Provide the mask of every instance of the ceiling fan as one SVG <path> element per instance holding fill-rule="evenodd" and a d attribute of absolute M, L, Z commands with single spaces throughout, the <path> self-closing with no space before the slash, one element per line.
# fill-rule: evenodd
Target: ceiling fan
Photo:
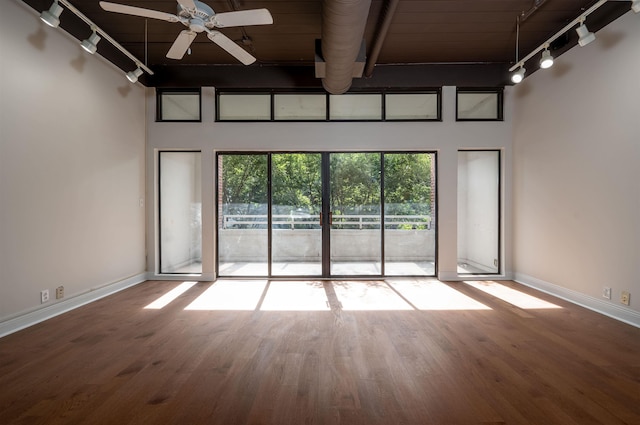
<path fill-rule="evenodd" d="M 213 28 L 223 28 L 228 27 L 273 24 L 273 19 L 268 9 L 257 9 L 220 13 L 216 14 L 211 7 L 197 0 L 177 0 L 177 15 L 158 11 L 102 1 L 99 5 L 107 11 L 150 18 L 162 20 L 169 22 L 179 22 L 189 28 L 180 33 L 169 50 L 166 56 L 171 59 L 182 59 L 199 32 L 206 32 L 208 38 L 241 62 L 247 66 L 257 59 L 243 49 L 232 40 Z"/>

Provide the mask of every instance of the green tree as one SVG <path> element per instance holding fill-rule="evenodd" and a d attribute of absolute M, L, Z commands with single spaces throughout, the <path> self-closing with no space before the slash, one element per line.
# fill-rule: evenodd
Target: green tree
<path fill-rule="evenodd" d="M 331 202 L 334 214 L 380 214 L 381 153 L 337 153 L 331 155 L 330 168 Z M 384 155 L 384 179 L 385 213 L 389 215 L 431 215 L 432 184 L 431 179 L 433 154 L 390 153 Z M 285 153 L 272 154 L 272 201 L 275 214 L 285 214 L 299 210 L 312 214 L 320 213 L 322 197 L 321 180 L 321 154 Z M 267 170 L 267 154 L 225 154 L 220 156 L 220 165 L 222 172 L 222 189 L 221 202 L 225 205 L 225 214 L 266 214 L 268 181 Z"/>

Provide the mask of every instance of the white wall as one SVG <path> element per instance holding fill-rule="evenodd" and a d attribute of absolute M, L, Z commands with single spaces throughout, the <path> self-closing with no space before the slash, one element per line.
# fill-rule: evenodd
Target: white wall
<path fill-rule="evenodd" d="M 18 0 L 3 2 L 0 20 L 0 323 L 56 303 L 54 288 L 64 284 L 66 300 L 95 289 L 145 272 L 144 208 L 138 202 L 145 194 L 145 116 L 144 87 L 129 84 L 122 72 L 101 58 L 83 53 L 78 42 L 60 29 L 49 28 L 40 21 L 36 12 Z M 41 289 L 50 289 L 51 302 L 40 305 Z"/>
<path fill-rule="evenodd" d="M 457 201 L 457 149 L 502 149 L 506 174 L 510 175 L 511 140 L 512 136 L 510 87 L 505 90 L 505 122 L 455 122 L 455 87 L 443 87 L 443 122 L 335 122 L 308 123 L 256 122 L 248 123 L 214 122 L 215 88 L 203 88 L 202 104 L 203 108 L 202 123 L 155 122 L 155 95 L 150 92 L 147 98 L 148 141 L 147 162 L 157 167 L 157 151 L 163 149 L 193 149 L 202 151 L 203 211 L 203 277 L 213 277 L 214 241 L 214 200 L 215 182 L 214 169 L 215 151 L 262 151 L 279 150 L 302 151 L 377 150 L 437 150 L 438 172 L 438 200 L 439 276 L 444 279 L 457 279 L 456 255 Z M 505 241 L 503 247 L 507 277 L 510 271 L 510 212 L 503 213 Z M 151 210 L 148 215 L 148 247 L 156 246 L 157 218 Z M 148 187 L 157 187 L 155 171 L 149 166 L 147 180 Z M 510 182 L 505 180 L 503 187 L 506 204 L 510 205 Z M 157 251 L 154 258 L 149 258 L 151 271 L 156 271 Z M 155 194 L 149 193 L 148 202 L 156 202 Z"/>
<path fill-rule="evenodd" d="M 515 91 L 514 144 L 514 266 L 519 280 L 565 294 L 601 310 L 618 311 L 620 291 L 631 291 L 631 310 L 640 311 L 640 135 L 638 128 L 640 105 L 640 56 L 638 48 L 640 37 L 640 17 L 630 12 L 598 33 L 596 41 L 583 48 L 575 48 L 559 58 L 550 70 L 537 72 L 526 79 Z M 613 300 L 604 300 L 601 295 L 603 286 L 613 287 Z"/>

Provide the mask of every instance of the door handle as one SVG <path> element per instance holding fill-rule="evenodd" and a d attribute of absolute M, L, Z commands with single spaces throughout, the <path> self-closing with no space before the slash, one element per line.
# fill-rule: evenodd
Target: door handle
<path fill-rule="evenodd" d="M 323 226 L 324 222 L 323 218 L 323 214 L 321 211 L 319 217 L 319 222 L 320 226 Z M 329 225 L 332 225 L 333 214 L 330 210 L 329 215 Z"/>

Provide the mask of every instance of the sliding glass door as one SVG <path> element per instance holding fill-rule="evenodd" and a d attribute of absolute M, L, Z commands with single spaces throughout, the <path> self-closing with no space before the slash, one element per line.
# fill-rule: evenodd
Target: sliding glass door
<path fill-rule="evenodd" d="M 416 276 L 435 275 L 436 236 L 435 231 L 435 204 L 436 200 L 435 181 L 435 155 L 430 153 L 385 153 L 384 158 L 384 254 L 385 274 L 391 276 L 412 275 Z"/>
<path fill-rule="evenodd" d="M 218 172 L 218 273 L 222 276 L 267 276 L 269 272 L 268 265 L 269 261 L 268 200 L 268 156 L 264 154 L 243 154 L 239 155 L 218 155 Z"/>
<path fill-rule="evenodd" d="M 335 276 L 370 275 L 379 276 L 383 274 L 381 266 L 382 239 L 381 232 L 381 153 L 332 153 L 329 158 L 330 170 L 330 205 L 329 210 L 330 224 L 330 273 Z"/>
<path fill-rule="evenodd" d="M 263 276 L 268 277 L 431 276 L 435 275 L 435 153 L 386 153 L 382 152 L 332 153 L 294 153 L 222 153 L 217 156 L 218 194 L 217 268 L 219 276 Z"/>
<path fill-rule="evenodd" d="M 321 153 L 280 153 L 271 155 L 271 227 L 272 231 L 271 242 L 272 276 L 322 276 L 322 229 L 320 223 L 322 208 L 322 192 Z"/>

